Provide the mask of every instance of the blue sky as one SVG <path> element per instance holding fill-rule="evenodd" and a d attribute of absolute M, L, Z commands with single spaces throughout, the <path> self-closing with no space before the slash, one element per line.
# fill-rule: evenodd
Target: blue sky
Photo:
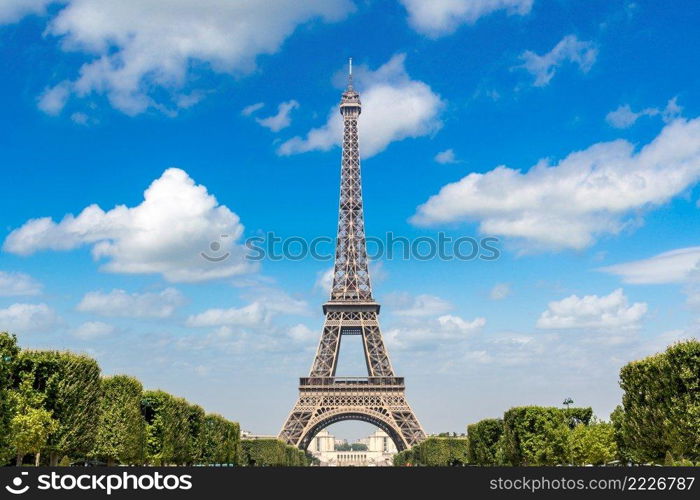
<path fill-rule="evenodd" d="M 498 236 L 501 255 L 497 261 L 379 260 L 372 265 L 375 296 L 383 305 L 381 320 L 396 372 L 406 377 L 411 403 L 428 432 L 463 431 L 465 425 L 520 404 L 558 405 L 566 396 L 606 417 L 620 399 L 616 373 L 625 362 L 660 350 L 675 340 L 697 336 L 700 308 L 697 183 L 700 178 L 700 66 L 698 59 L 700 8 L 696 2 L 611 1 L 539 0 L 368 1 L 336 0 L 247 4 L 232 0 L 176 0 L 166 10 L 156 1 L 0 0 L 0 58 L 5 69 L 0 85 L 3 115 L 0 148 L 1 189 L 0 328 L 16 332 L 24 347 L 73 349 L 95 355 L 106 374 L 127 373 L 236 420 L 259 433 L 277 433 L 296 396 L 297 378 L 308 373 L 322 323 L 320 304 L 327 298 L 323 278 L 332 263 L 312 260 L 246 261 L 244 239 L 271 232 L 283 237 L 335 236 L 340 156 L 337 105 L 350 55 L 364 106 L 360 123 L 367 231 L 371 235 L 478 237 Z M 214 265 L 198 255 L 220 238 L 228 259 Z M 350 341 L 340 367 L 349 372 L 363 368 Z"/>

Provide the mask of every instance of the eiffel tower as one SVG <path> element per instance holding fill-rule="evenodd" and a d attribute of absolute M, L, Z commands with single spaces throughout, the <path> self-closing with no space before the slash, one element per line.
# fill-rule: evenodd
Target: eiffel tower
<path fill-rule="evenodd" d="M 352 86 L 352 60 L 350 60 L 348 85 L 342 95 L 340 110 L 344 123 L 339 214 L 333 282 L 329 301 L 323 305 L 325 321 L 317 352 L 308 377 L 300 378 L 299 397 L 282 428 L 279 439 L 305 450 L 314 436 L 322 429 L 334 423 L 346 420 L 359 420 L 371 423 L 383 430 L 391 437 L 400 452 L 425 439 L 425 433 L 406 399 L 404 379 L 395 375 L 381 335 L 378 319 L 380 306 L 372 296 L 366 249 L 358 133 L 358 119 L 361 112 L 360 94 Z M 335 377 L 341 340 L 343 335 L 362 335 L 368 377 Z"/>

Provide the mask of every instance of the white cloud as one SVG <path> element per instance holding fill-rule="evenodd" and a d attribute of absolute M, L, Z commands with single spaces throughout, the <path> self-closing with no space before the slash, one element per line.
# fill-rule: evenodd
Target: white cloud
<path fill-rule="evenodd" d="M 58 318 L 54 310 L 45 304 L 34 304 L 16 303 L 4 309 L 0 309 L 0 331 L 5 331 L 18 334 L 41 332 L 47 331 L 58 324 Z"/>
<path fill-rule="evenodd" d="M 185 299 L 179 291 L 173 288 L 167 288 L 160 292 L 134 293 L 130 294 L 120 289 L 113 289 L 109 294 L 98 291 L 88 292 L 77 306 L 77 310 L 84 312 L 89 312 L 108 317 L 155 318 L 163 318 L 170 317 L 176 309 L 185 303 Z"/>
<path fill-rule="evenodd" d="M 63 83 L 47 89 L 39 97 L 37 103 L 38 108 L 45 113 L 54 116 L 58 115 L 63 109 L 70 95 L 70 89 L 68 83 Z"/>
<path fill-rule="evenodd" d="M 434 158 L 434 161 L 441 164 L 453 164 L 458 162 L 454 153 L 453 149 L 448 149 L 443 151 L 436 154 Z"/>
<path fill-rule="evenodd" d="M 244 116 L 249 116 L 261 109 L 266 105 L 262 102 L 258 102 L 245 107 L 240 113 Z"/>
<path fill-rule="evenodd" d="M 443 331 L 452 332 L 469 332 L 477 330 L 481 328 L 486 324 L 486 320 L 482 316 L 471 321 L 466 321 L 459 316 L 451 315 L 444 315 L 437 318 L 437 320 Z"/>
<path fill-rule="evenodd" d="M 220 308 L 210 309 L 199 314 L 190 316 L 187 320 L 187 325 L 193 327 L 220 326 L 224 325 L 245 326 L 258 326 L 269 321 L 268 311 L 264 305 L 258 302 L 255 302 L 244 307 L 223 309 Z"/>
<path fill-rule="evenodd" d="M 57 1 L 58 0 L 0 0 L 0 24 L 5 24 L 15 22 L 27 15 L 34 14 L 44 14 L 46 6 Z"/>
<path fill-rule="evenodd" d="M 71 115 L 71 120 L 75 123 L 81 125 L 87 125 L 89 121 L 89 118 L 87 114 L 80 112 L 76 112 Z"/>
<path fill-rule="evenodd" d="M 439 297 L 426 294 L 412 296 L 406 293 L 390 294 L 385 297 L 384 302 L 390 308 L 392 313 L 399 316 L 416 317 L 434 316 L 448 311 L 452 308 L 452 304 Z"/>
<path fill-rule="evenodd" d="M 308 304 L 302 300 L 295 299 L 280 291 L 267 289 L 257 293 L 258 294 L 247 306 L 223 309 L 219 308 L 212 308 L 198 314 L 189 316 L 186 322 L 187 326 L 196 327 L 227 326 L 238 326 L 255 328 L 269 325 L 274 317 L 278 315 L 308 315 Z"/>
<path fill-rule="evenodd" d="M 457 343 L 466 340 L 473 334 L 481 330 L 486 325 L 486 320 L 480 316 L 470 321 L 455 315 L 444 315 L 427 321 L 415 321 L 387 330 L 384 335 L 389 346 L 400 350 L 425 349 L 433 350 L 450 343 L 452 349 L 457 349 Z"/>
<path fill-rule="evenodd" d="M 489 297 L 493 300 L 502 300 L 508 297 L 511 293 L 511 286 L 507 283 L 498 283 L 490 290 Z"/>
<path fill-rule="evenodd" d="M 700 118 L 692 120 L 679 119 L 666 126 L 654 140 L 637 152 L 633 145 L 623 140 L 595 144 L 584 150 L 572 153 L 554 165 L 543 159 L 526 173 L 502 165 L 486 173 L 472 173 L 458 181 L 447 185 L 418 209 L 411 222 L 421 225 L 479 220 L 481 233 L 518 238 L 533 248 L 584 248 L 592 244 L 599 235 L 616 234 L 625 228 L 638 224 L 641 219 L 640 211 L 664 204 L 696 183 L 700 178 Z"/>
<path fill-rule="evenodd" d="M 629 105 L 625 104 L 610 112 L 606 116 L 606 121 L 612 126 L 616 128 L 627 128 L 633 125 L 640 117 L 647 116 L 653 116 L 658 114 L 658 109 L 654 108 L 647 108 L 637 112 L 632 111 Z"/>
<path fill-rule="evenodd" d="M 288 334 L 293 340 L 297 342 L 304 343 L 310 342 L 316 340 L 320 337 L 320 332 L 315 331 L 309 328 L 303 324 L 297 324 L 288 330 Z"/>
<path fill-rule="evenodd" d="M 529 13 L 534 0 L 400 0 L 409 13 L 409 24 L 417 31 L 433 38 L 452 33 L 462 24 L 473 24 L 480 18 L 499 10 L 505 10 L 509 14 L 525 15 Z"/>
<path fill-rule="evenodd" d="M 333 284 L 334 274 L 334 267 L 332 266 L 327 269 L 323 271 L 317 272 L 317 278 L 314 284 L 314 289 L 319 291 L 329 296 Z"/>
<path fill-rule="evenodd" d="M 620 276 L 624 282 L 634 284 L 652 284 L 683 283 L 688 281 L 700 268 L 700 247 L 688 247 L 662 253 L 650 258 L 599 268 L 598 270 Z"/>
<path fill-rule="evenodd" d="M 683 109 L 677 102 L 677 96 L 668 101 L 666 106 L 661 112 L 662 117 L 664 122 L 668 123 L 674 120 L 680 116 L 683 110 Z"/>
<path fill-rule="evenodd" d="M 550 52 L 540 55 L 528 50 L 524 52 L 520 57 L 524 62 L 520 67 L 525 69 L 535 77 L 534 85 L 539 87 L 547 85 L 555 75 L 557 68 L 566 62 L 576 63 L 581 71 L 585 73 L 589 71 L 595 62 L 597 57 L 597 50 L 592 42 L 586 41 L 581 41 L 574 35 L 566 35 Z"/>
<path fill-rule="evenodd" d="M 362 109 L 359 128 L 361 155 L 368 158 L 384 150 L 390 143 L 408 138 L 420 137 L 436 132 L 442 125 L 439 115 L 444 106 L 444 102 L 426 83 L 411 79 L 405 68 L 405 53 L 394 56 L 374 72 L 361 65 L 354 70 L 354 81 L 361 95 Z M 317 150 L 326 151 L 340 144 L 342 138 L 343 122 L 337 106 L 332 106 L 325 125 L 309 131 L 304 138 L 297 136 L 281 144 L 278 149 L 279 154 L 288 155 Z"/>
<path fill-rule="evenodd" d="M 547 310 L 542 313 L 537 323 L 537 327 L 543 329 L 632 329 L 638 327 L 640 321 L 647 312 L 647 304 L 640 302 L 629 305 L 628 299 L 624 294 L 622 289 L 617 289 L 607 296 L 588 295 L 581 297 L 573 295 L 559 301 L 549 302 Z"/>
<path fill-rule="evenodd" d="M 256 118 L 256 122 L 262 126 L 269 129 L 274 132 L 277 132 L 287 127 L 291 124 L 291 116 L 290 118 L 291 111 L 299 107 L 299 103 L 294 100 L 279 103 L 277 114 L 264 118 Z M 250 107 L 243 110 L 247 111 Z"/>
<path fill-rule="evenodd" d="M 232 276 L 250 271 L 255 268 L 244 259 L 245 248 L 237 243 L 244 230 L 238 216 L 208 193 L 206 187 L 197 184 L 182 170 L 170 167 L 144 191 L 144 201 L 134 208 L 120 205 L 106 212 L 96 205 L 90 205 L 77 216 L 68 213 L 58 224 L 48 217 L 28 221 L 9 235 L 3 245 L 4 250 L 21 255 L 29 255 L 40 250 L 69 250 L 84 245 L 92 245 L 93 258 L 109 260 L 102 267 L 105 271 L 123 273 L 159 273 L 171 282 L 192 282 Z M 202 254 L 218 258 L 228 255 L 226 259 L 216 262 L 204 258 Z"/>
<path fill-rule="evenodd" d="M 682 111 L 682 107 L 677 104 L 677 98 L 675 97 L 668 101 L 666 106 L 663 110 L 656 108 L 647 108 L 635 113 L 628 104 L 622 105 L 615 110 L 606 115 L 606 121 L 612 126 L 616 128 L 629 128 L 640 118 L 646 116 L 654 116 L 661 115 L 664 121 L 668 123 L 672 121 L 678 117 Z"/>
<path fill-rule="evenodd" d="M 103 322 L 96 321 L 92 322 L 87 322 L 83 323 L 78 327 L 72 331 L 72 334 L 77 337 L 86 340 L 88 340 L 108 336 L 114 333 L 116 329 L 114 326 Z"/>
<path fill-rule="evenodd" d="M 8 272 L 0 271 L 0 297 L 36 295 L 40 294 L 42 289 L 42 285 L 32 277 L 24 273 L 18 272 Z"/>
<path fill-rule="evenodd" d="M 130 115 L 138 114 L 151 107 L 171 113 L 174 106 L 182 105 L 182 91 L 188 87 L 190 70 L 194 65 L 220 73 L 239 74 L 254 70 L 257 56 L 277 52 L 285 39 L 300 25 L 319 19 L 325 22 L 336 22 L 346 17 L 355 7 L 349 0 L 312 0 L 301 2 L 293 0 L 275 0 L 273 9 L 268 3 L 221 0 L 170 0 L 165 9 L 159 0 L 66 0 L 66 4 L 50 22 L 47 33 L 60 39 L 62 50 L 84 54 L 87 60 L 74 80 L 63 82 L 80 98 L 94 93 L 106 95 L 114 107 Z"/>

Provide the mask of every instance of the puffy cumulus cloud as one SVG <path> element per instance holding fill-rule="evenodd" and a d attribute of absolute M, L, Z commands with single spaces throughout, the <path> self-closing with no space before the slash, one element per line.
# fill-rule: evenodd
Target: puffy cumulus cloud
<path fill-rule="evenodd" d="M 405 350 L 436 350 L 448 345 L 457 350 L 457 343 L 468 339 L 471 335 L 480 331 L 486 325 L 486 320 L 482 317 L 478 317 L 470 321 L 455 315 L 444 315 L 428 320 L 412 321 L 387 330 L 384 335 L 388 344 L 392 349 Z"/>
<path fill-rule="evenodd" d="M 291 111 L 299 107 L 299 102 L 292 100 L 279 104 L 277 114 L 264 118 L 257 118 L 256 122 L 260 125 L 274 132 L 277 132 L 287 127 L 291 124 Z M 249 110 L 250 107 L 244 109 L 244 111 Z"/>
<path fill-rule="evenodd" d="M 444 101 L 424 82 L 411 79 L 405 68 L 405 54 L 397 54 L 374 72 L 363 66 L 357 67 L 354 76 L 356 86 L 361 94 L 362 108 L 359 131 L 362 157 L 370 157 L 382 151 L 392 142 L 428 135 L 438 130 L 443 125 L 438 116 L 444 107 Z M 288 155 L 317 150 L 327 151 L 341 143 L 343 132 L 343 122 L 337 106 L 332 106 L 325 125 L 311 130 L 303 138 L 298 136 L 284 142 L 278 147 L 278 155 Z"/>
<path fill-rule="evenodd" d="M 495 300 L 502 300 L 510 296 L 511 292 L 511 288 L 510 284 L 506 283 L 498 283 L 492 288 L 489 294 L 490 299 Z"/>
<path fill-rule="evenodd" d="M 524 62 L 520 67 L 531 73 L 535 78 L 534 85 L 539 87 L 548 85 L 559 67 L 566 62 L 570 62 L 577 65 L 582 72 L 587 73 L 596 61 L 598 51 L 593 43 L 588 41 L 581 41 L 574 35 L 568 35 L 561 40 L 552 50 L 542 55 L 539 55 L 529 50 L 524 52 L 520 57 Z"/>
<path fill-rule="evenodd" d="M 0 24 L 5 24 L 15 22 L 27 15 L 34 14 L 44 14 L 48 5 L 56 2 L 60 0 L 0 0 Z M 62 0 L 62 2 L 69 1 L 67 0 Z"/>
<path fill-rule="evenodd" d="M 18 272 L 10 272 L 0 271 L 0 296 L 18 296 L 37 295 L 41 293 L 42 285 L 32 277 L 24 273 Z"/>
<path fill-rule="evenodd" d="M 414 296 L 406 293 L 388 294 L 384 299 L 384 303 L 391 308 L 392 313 L 399 316 L 414 317 L 419 317 L 434 316 L 448 311 L 452 309 L 452 304 L 445 300 L 439 297 L 426 294 Z"/>
<path fill-rule="evenodd" d="M 664 109 L 654 108 L 646 108 L 637 112 L 633 111 L 628 104 L 622 105 L 615 110 L 610 112 L 606 116 L 606 121 L 612 126 L 616 128 L 630 128 L 639 118 L 647 116 L 656 116 L 660 115 L 663 119 L 667 123 L 672 121 L 678 117 L 682 111 L 682 107 L 677 102 L 677 96 L 668 101 Z"/>
<path fill-rule="evenodd" d="M 632 144 L 623 140 L 595 144 L 584 150 L 572 153 L 554 165 L 543 159 L 526 173 L 502 165 L 486 173 L 472 173 L 458 181 L 447 185 L 418 208 L 411 220 L 415 224 L 423 226 L 464 221 L 479 221 L 482 233 L 517 238 L 531 249 L 580 249 L 591 245 L 599 235 L 615 234 L 641 220 L 640 211 L 662 205 L 700 180 L 700 117 L 693 120 L 679 119 L 667 125 L 654 140 L 637 152 Z"/>
<path fill-rule="evenodd" d="M 434 38 L 452 33 L 462 24 L 473 24 L 480 18 L 499 10 L 504 10 L 509 14 L 525 15 L 529 13 L 534 0 L 433 0 L 429 1 L 421 0 L 401 0 L 409 15 L 409 24 L 418 32 Z"/>
<path fill-rule="evenodd" d="M 630 305 L 622 289 L 617 289 L 607 296 L 588 295 L 582 297 L 572 295 L 559 301 L 549 302 L 547 310 L 543 312 L 537 322 L 537 327 L 543 329 L 633 329 L 638 327 L 640 321 L 647 312 L 647 303 L 638 302 Z"/>
<path fill-rule="evenodd" d="M 93 93 L 105 94 L 113 106 L 132 116 L 153 107 L 170 112 L 175 108 L 191 104 L 183 90 L 188 86 L 191 67 L 202 67 L 221 73 L 245 73 L 254 70 L 257 55 L 275 53 L 299 25 L 318 19 L 327 22 L 339 21 L 355 8 L 351 0 L 276 0 L 272 9 L 269 3 L 222 0 L 171 0 L 165 4 L 158 0 L 65 0 L 65 5 L 50 22 L 46 33 L 59 38 L 63 50 L 85 54 L 88 60 L 80 69 L 76 79 L 59 84 L 69 86 L 73 94 L 83 98 Z M 9 4 L 28 4 L 38 6 L 48 3 L 35 0 L 20 0 Z M 171 97 L 164 101 L 155 95 Z M 20 7 L 25 13 L 30 10 Z"/>
<path fill-rule="evenodd" d="M 624 282 L 634 284 L 653 284 L 684 283 L 694 278 L 700 271 L 700 247 L 688 247 L 662 253 L 649 258 L 600 268 L 597 270 L 620 276 Z"/>
<path fill-rule="evenodd" d="M 167 288 L 157 293 L 152 292 L 142 293 L 129 293 L 120 289 L 115 289 L 108 293 L 97 291 L 88 292 L 77 306 L 77 311 L 88 312 L 109 317 L 154 318 L 164 318 L 172 316 L 176 309 L 185 303 L 185 298 L 179 291 L 173 288 Z"/>
<path fill-rule="evenodd" d="M 58 223 L 47 217 L 31 220 L 9 234 L 3 245 L 5 251 L 21 255 L 28 255 L 41 250 L 69 250 L 84 245 L 92 245 L 92 253 L 95 259 L 108 259 L 101 269 L 119 273 L 159 273 L 170 282 L 193 282 L 232 276 L 248 272 L 255 268 L 245 260 L 245 248 L 237 242 L 244 230 L 237 215 L 225 206 L 219 205 L 215 197 L 207 192 L 206 187 L 196 184 L 182 169 L 170 168 L 144 192 L 144 202 L 134 207 L 120 205 L 106 212 L 96 205 L 90 205 L 77 216 L 68 214 Z"/>
<path fill-rule="evenodd" d="M 4 309 L 0 309 L 0 331 L 5 331 L 18 334 L 41 332 L 47 331 L 54 327 L 58 324 L 59 319 L 54 310 L 45 304 L 36 304 L 16 303 Z"/>
<path fill-rule="evenodd" d="M 103 322 L 94 321 L 92 322 L 85 322 L 80 325 L 71 332 L 76 337 L 85 340 L 90 340 L 111 335 L 117 330 L 114 326 Z"/>

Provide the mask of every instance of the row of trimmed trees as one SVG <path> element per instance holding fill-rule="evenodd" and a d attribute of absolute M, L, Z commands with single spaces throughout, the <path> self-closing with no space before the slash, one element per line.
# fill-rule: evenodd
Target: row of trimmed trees
<path fill-rule="evenodd" d="M 101 377 L 99 365 L 90 357 L 67 352 L 19 350 L 14 336 L 0 332 L 0 465 L 13 462 L 20 466 L 27 456 L 32 456 L 35 464 L 57 465 L 92 460 L 109 464 L 151 464 L 155 465 L 214 464 L 241 464 L 241 445 L 239 424 L 214 414 L 208 414 L 200 407 L 162 391 L 145 391 L 137 379 L 127 376 Z"/>
<path fill-rule="evenodd" d="M 315 460 L 309 453 L 292 446 L 286 444 L 276 439 L 253 439 L 251 440 L 243 440 L 241 456 L 243 463 L 248 466 L 254 466 L 258 467 L 263 466 L 310 466 Z"/>
<path fill-rule="evenodd" d="M 611 414 L 611 423 L 594 419 L 591 408 L 561 408 L 531 406 L 511 408 L 499 419 L 486 419 L 468 426 L 467 438 L 431 438 L 395 456 L 394 465 L 418 465 L 435 466 L 471 464 L 484 466 L 503 465 L 523 466 L 532 465 L 599 465 L 608 463 L 686 465 L 700 464 L 700 341 L 692 340 L 671 345 L 665 352 L 625 365 L 620 371 L 620 385 L 624 392 L 621 405 Z"/>

